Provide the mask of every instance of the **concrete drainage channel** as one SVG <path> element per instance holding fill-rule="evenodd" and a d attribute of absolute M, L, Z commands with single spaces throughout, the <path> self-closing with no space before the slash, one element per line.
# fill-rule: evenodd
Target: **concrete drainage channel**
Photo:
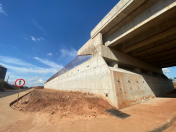
<path fill-rule="evenodd" d="M 110 109 L 105 111 L 112 115 L 119 118 L 124 119 L 128 118 L 129 116 L 130 118 L 130 115 L 122 112 L 116 109 Z"/>
<path fill-rule="evenodd" d="M 17 102 L 17 98 L 16 100 L 13 101 L 8 105 L 12 108 L 11 106 Z M 31 91 L 29 92 L 24 95 L 20 97 L 19 98 L 18 100 L 22 99 L 22 98 L 30 93 L 31 93 Z"/>

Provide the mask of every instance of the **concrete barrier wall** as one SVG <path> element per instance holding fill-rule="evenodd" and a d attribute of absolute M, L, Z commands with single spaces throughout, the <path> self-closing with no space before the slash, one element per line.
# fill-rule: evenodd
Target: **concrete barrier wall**
<path fill-rule="evenodd" d="M 147 75 L 133 73 L 128 71 L 114 68 L 110 68 L 114 78 L 113 82 L 115 83 L 115 87 L 117 96 L 118 107 L 119 109 L 123 108 L 139 103 L 146 101 L 153 98 L 162 96 L 162 95 L 170 92 L 174 90 L 173 83 L 168 79 L 163 78 L 159 77 L 155 77 Z"/>
<path fill-rule="evenodd" d="M 64 90 L 71 91 L 76 91 L 89 93 L 93 93 L 101 96 L 109 101 L 112 105 L 117 106 L 116 92 L 113 90 L 115 90 L 113 86 L 112 79 L 111 75 L 110 70 L 103 58 L 100 56 L 98 55 L 96 56 L 82 64 L 67 72 L 63 74 L 48 82 L 44 85 L 44 88 L 51 89 Z M 106 97 L 106 93 L 107 95 L 109 97 Z"/>
<path fill-rule="evenodd" d="M 75 91 L 88 93 L 92 93 L 100 96 L 107 100 L 111 104 L 116 107 L 120 109 L 154 98 L 154 97 L 162 95 L 171 91 L 174 89 L 172 81 L 169 80 L 164 78 L 134 73 L 123 69 L 117 68 L 109 67 L 104 60 L 100 55 L 96 55 L 98 56 L 95 56 L 91 59 L 69 71 L 63 74 L 48 82 L 44 85 L 44 88 L 51 89 L 70 91 Z"/>

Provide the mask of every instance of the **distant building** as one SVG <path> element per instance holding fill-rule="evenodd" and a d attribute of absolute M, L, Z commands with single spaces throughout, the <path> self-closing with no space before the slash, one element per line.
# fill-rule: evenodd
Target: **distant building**
<path fill-rule="evenodd" d="M 6 68 L 1 65 L 0 66 L 0 79 L 3 79 L 4 80 L 6 75 L 7 69 L 8 68 Z"/>

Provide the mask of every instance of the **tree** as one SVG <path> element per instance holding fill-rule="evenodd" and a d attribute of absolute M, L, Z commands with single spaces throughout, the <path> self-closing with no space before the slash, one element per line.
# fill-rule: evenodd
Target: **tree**
<path fill-rule="evenodd" d="M 168 78 L 172 81 L 174 80 L 172 78 Z"/>
<path fill-rule="evenodd" d="M 2 70 L 0 68 L 0 76 L 2 74 Z"/>
<path fill-rule="evenodd" d="M 174 77 L 174 80 L 176 80 L 176 77 Z"/>

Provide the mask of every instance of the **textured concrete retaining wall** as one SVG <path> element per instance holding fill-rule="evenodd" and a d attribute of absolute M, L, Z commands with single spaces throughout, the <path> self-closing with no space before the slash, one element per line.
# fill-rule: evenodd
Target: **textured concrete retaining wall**
<path fill-rule="evenodd" d="M 44 88 L 53 89 L 72 91 L 77 91 L 89 93 L 93 93 L 101 96 L 106 98 L 111 104 L 115 106 L 117 105 L 117 101 L 115 96 L 116 94 L 113 88 L 115 88 L 111 85 L 113 84 L 112 81 L 110 70 L 107 65 L 103 58 L 100 56 L 98 55 L 96 56 L 82 64 L 67 72 L 48 82 L 44 85 Z M 108 94 L 108 97 L 106 97 L 106 94 Z"/>
<path fill-rule="evenodd" d="M 119 69 L 113 68 L 111 68 L 111 73 L 112 73 L 114 78 L 113 82 L 115 85 L 116 92 L 117 96 L 118 107 L 119 109 L 123 108 L 139 103 L 146 101 L 153 98 L 157 96 L 161 96 L 162 95 L 170 92 L 174 90 L 173 84 L 171 80 L 165 78 L 149 76 L 150 75 L 138 74 L 134 73 Z"/>
<path fill-rule="evenodd" d="M 162 78 L 154 77 L 146 75 L 138 74 L 121 69 L 109 67 L 104 60 L 100 55 L 96 55 L 91 59 L 69 71 L 61 75 L 50 81 L 45 84 L 44 88 L 51 89 L 63 90 L 72 91 L 76 91 L 89 93 L 93 93 L 97 95 L 99 95 L 107 100 L 113 105 L 118 108 L 122 108 L 130 106 L 161 95 L 173 90 L 173 84 L 170 80 Z"/>

